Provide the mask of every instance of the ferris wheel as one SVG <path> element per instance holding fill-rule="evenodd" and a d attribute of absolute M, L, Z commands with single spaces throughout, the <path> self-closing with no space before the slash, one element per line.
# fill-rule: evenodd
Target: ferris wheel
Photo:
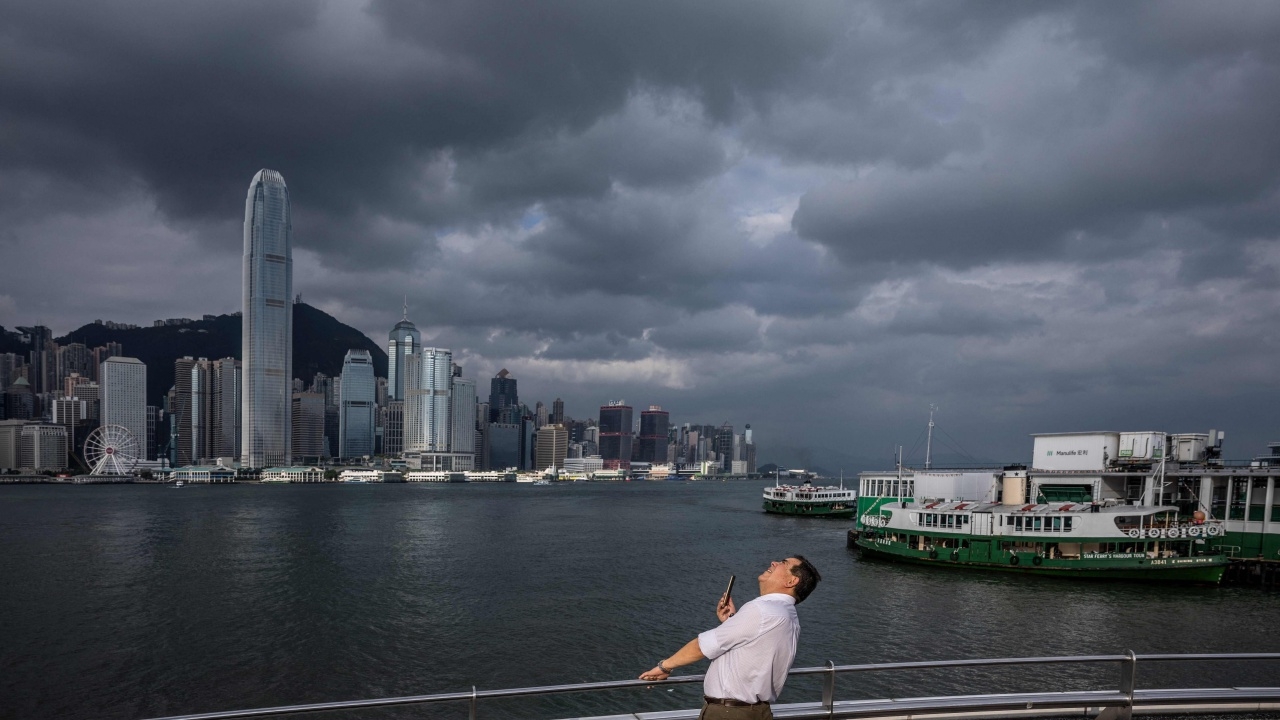
<path fill-rule="evenodd" d="M 86 440 L 84 447 L 84 456 L 91 475 L 129 475 L 137 464 L 139 457 L 139 444 L 133 433 L 123 426 L 115 425 L 105 425 L 94 430 Z"/>

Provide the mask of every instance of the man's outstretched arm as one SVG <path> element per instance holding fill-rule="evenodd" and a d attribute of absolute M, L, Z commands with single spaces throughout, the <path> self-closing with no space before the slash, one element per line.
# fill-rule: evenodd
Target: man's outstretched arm
<path fill-rule="evenodd" d="M 693 663 L 706 658 L 700 648 L 698 638 L 694 638 L 668 659 L 661 661 L 659 665 L 640 675 L 641 680 L 664 680 L 668 678 L 672 669 Z"/>

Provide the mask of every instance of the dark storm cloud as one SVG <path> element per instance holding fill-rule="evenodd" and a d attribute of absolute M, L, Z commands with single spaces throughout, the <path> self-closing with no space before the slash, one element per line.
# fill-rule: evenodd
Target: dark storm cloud
<path fill-rule="evenodd" d="M 1243 397 L 1276 395 L 1270 342 L 1256 331 L 1280 323 L 1280 11 L 1274 2 L 1056 3 L 433 2 L 0 3 L 0 250 L 10 271 L 0 289 L 0 324 L 46 321 L 63 331 L 99 315 L 131 322 L 236 309 L 244 191 L 254 172 L 268 166 L 284 173 L 294 201 L 296 287 L 307 299 L 382 341 L 405 296 L 430 342 L 453 348 L 473 377 L 512 368 L 531 397 L 562 395 L 585 410 L 623 394 L 636 405 L 657 401 L 712 423 L 752 416 L 757 433 L 799 449 L 896 442 L 935 400 L 990 431 L 961 440 L 1020 452 L 1026 430 L 1127 422 L 1163 428 L 1163 417 L 1190 417 L 1167 396 L 1215 416 Z M 75 294 L 46 293 L 48 277 L 85 278 Z"/>

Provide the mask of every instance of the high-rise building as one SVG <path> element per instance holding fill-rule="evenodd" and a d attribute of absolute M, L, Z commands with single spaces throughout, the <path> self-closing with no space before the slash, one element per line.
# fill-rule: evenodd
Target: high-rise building
<path fill-rule="evenodd" d="M 563 399 L 557 398 L 553 402 L 550 418 L 550 422 L 554 424 L 565 424 L 564 407 Z"/>
<path fill-rule="evenodd" d="M 242 414 L 242 463 L 250 469 L 291 464 L 292 280 L 292 235 L 289 193 L 281 174 L 264 168 L 254 176 L 247 194 L 243 235 L 242 333 L 243 389 Z"/>
<path fill-rule="evenodd" d="M 550 424 L 537 429 L 536 440 L 536 448 L 534 470 L 545 470 L 549 468 L 563 468 L 567 453 L 568 437 L 566 430 L 562 425 Z"/>
<path fill-rule="evenodd" d="M 407 319 L 407 298 L 402 318 L 389 333 L 387 393 L 389 398 L 402 401 L 406 399 L 406 373 L 409 356 L 419 352 L 421 348 L 421 336 L 415 325 Z"/>
<path fill-rule="evenodd" d="M 630 469 L 633 438 L 632 432 L 633 418 L 633 409 L 622 401 L 615 401 L 600 408 L 599 434 L 599 447 L 605 469 Z"/>
<path fill-rule="evenodd" d="M 353 458 L 374 454 L 374 432 L 376 405 L 375 401 L 376 385 L 372 355 L 365 349 L 350 349 L 344 358 L 342 374 L 339 422 L 339 440 L 338 457 Z"/>
<path fill-rule="evenodd" d="M 510 468 L 521 469 L 520 451 L 521 443 L 521 425 L 517 423 L 489 423 L 487 432 L 488 440 L 488 454 L 487 468 L 493 470 L 505 470 Z"/>
<path fill-rule="evenodd" d="M 228 357 L 212 362 L 211 415 L 212 434 L 211 439 L 212 458 L 241 458 L 243 373 L 241 361 Z"/>
<path fill-rule="evenodd" d="M 146 398 L 147 376 L 145 364 L 134 357 L 108 357 L 99 368 L 101 402 L 100 421 L 102 425 L 116 425 L 126 428 L 136 441 L 135 454 L 141 458 L 146 450 L 147 433 Z"/>
<path fill-rule="evenodd" d="M 193 378 L 196 374 L 195 368 L 197 360 L 189 355 L 175 360 L 174 400 L 169 409 L 176 423 L 175 452 L 174 466 L 179 467 L 192 465 L 197 458 L 193 455 L 194 444 L 193 435 L 193 419 L 196 400 L 192 396 Z"/>
<path fill-rule="evenodd" d="M 446 453 L 450 451 L 449 440 L 451 430 L 449 394 L 452 384 L 452 354 L 450 350 L 428 347 L 409 357 L 406 375 L 406 397 L 404 405 L 404 448 L 406 452 Z"/>
<path fill-rule="evenodd" d="M 291 402 L 291 445 L 294 457 L 309 460 L 317 460 L 325 455 L 325 444 L 324 431 L 326 408 L 323 395 L 318 393 L 294 393 Z"/>
<path fill-rule="evenodd" d="M 158 460 L 162 449 L 168 441 L 167 432 L 167 422 L 164 410 L 160 407 L 148 405 L 146 409 L 147 413 L 147 434 L 144 457 L 148 460 Z"/>
<path fill-rule="evenodd" d="M 402 401 L 396 400 L 389 400 L 387 404 L 379 410 L 382 416 L 383 436 L 383 454 L 390 456 L 402 454 L 404 447 L 403 443 L 404 437 L 403 433 L 404 421 L 404 405 Z"/>
<path fill-rule="evenodd" d="M 19 467 L 19 450 L 21 430 L 28 422 L 24 420 L 0 420 L 0 470 L 11 470 Z"/>
<path fill-rule="evenodd" d="M 660 406 L 652 405 L 646 411 L 642 411 L 640 417 L 639 450 L 639 461 L 655 464 L 664 464 L 668 462 L 667 450 L 669 426 L 669 413 L 662 410 Z"/>
<path fill-rule="evenodd" d="M 549 423 L 550 414 L 544 403 L 540 401 L 538 401 L 535 406 L 535 410 L 534 414 L 535 420 L 535 428 L 540 428 Z"/>
<path fill-rule="evenodd" d="M 730 463 L 737 458 L 734 455 L 734 434 L 733 425 L 726 423 L 715 432 L 712 450 L 717 454 L 719 460 L 722 464 L 723 469 L 727 470 L 731 469 Z"/>
<path fill-rule="evenodd" d="M 517 388 L 517 381 L 504 367 L 491 381 L 491 388 L 489 398 L 489 421 L 507 424 L 517 423 L 520 416 Z"/>
<path fill-rule="evenodd" d="M 22 426 L 19 437 L 18 452 L 18 465 L 23 468 L 38 470 L 59 470 L 67 467 L 68 447 L 68 439 L 65 426 L 40 423 L 31 423 Z"/>
<path fill-rule="evenodd" d="M 57 368 L 56 385 L 47 389 L 53 391 L 57 388 L 63 387 L 65 379 L 73 375 L 88 377 L 92 374 L 92 356 L 90 350 L 83 344 L 74 342 L 57 348 Z"/>
<path fill-rule="evenodd" d="M 475 381 L 455 376 L 452 380 L 450 392 L 450 405 L 451 427 L 450 451 L 456 453 L 475 454 L 476 416 L 476 388 Z"/>

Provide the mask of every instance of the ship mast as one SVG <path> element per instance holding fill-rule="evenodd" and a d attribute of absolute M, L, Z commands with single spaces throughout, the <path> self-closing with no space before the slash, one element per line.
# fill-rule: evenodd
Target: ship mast
<path fill-rule="evenodd" d="M 931 469 L 931 444 L 934 425 L 934 414 L 939 407 L 935 404 L 930 404 L 930 416 L 928 426 L 928 431 L 926 447 L 925 470 Z"/>

